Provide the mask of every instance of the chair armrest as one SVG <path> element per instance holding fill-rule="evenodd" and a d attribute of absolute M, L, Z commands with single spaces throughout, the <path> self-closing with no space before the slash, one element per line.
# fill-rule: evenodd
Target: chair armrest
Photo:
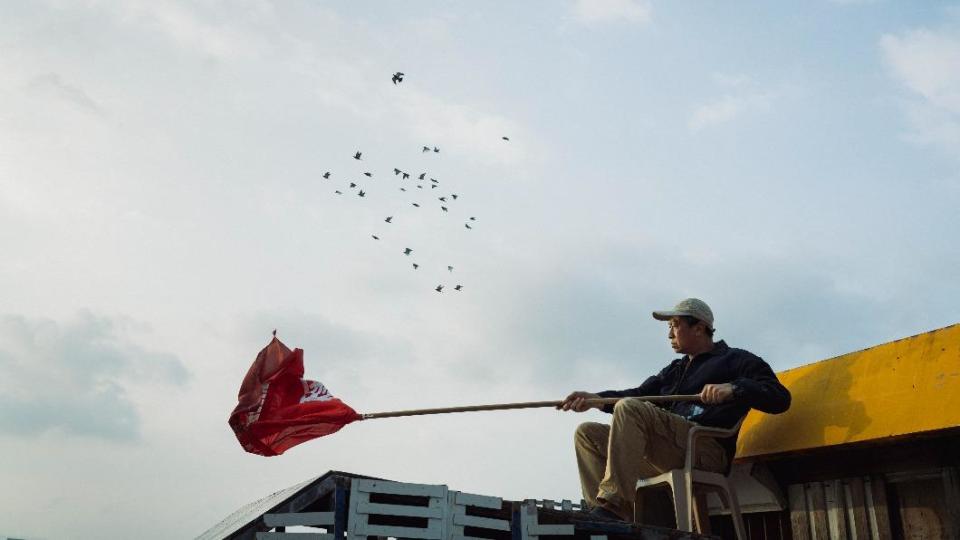
<path fill-rule="evenodd" d="M 696 444 L 699 439 L 705 438 L 724 439 L 734 436 L 739 432 L 745 417 L 739 420 L 736 425 L 729 429 L 705 426 L 696 426 L 690 429 L 688 433 L 687 442 L 686 463 L 685 465 L 687 470 L 692 470 L 693 466 L 693 461 L 696 454 Z"/>

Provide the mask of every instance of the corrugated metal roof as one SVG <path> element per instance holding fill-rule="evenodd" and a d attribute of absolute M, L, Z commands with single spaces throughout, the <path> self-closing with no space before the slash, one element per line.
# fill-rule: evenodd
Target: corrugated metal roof
<path fill-rule="evenodd" d="M 234 512 L 222 521 L 199 536 L 195 540 L 219 540 L 234 533 L 288 499 L 292 497 L 312 484 L 321 480 L 328 475 L 323 475 L 300 483 L 277 492 L 243 506 Z"/>

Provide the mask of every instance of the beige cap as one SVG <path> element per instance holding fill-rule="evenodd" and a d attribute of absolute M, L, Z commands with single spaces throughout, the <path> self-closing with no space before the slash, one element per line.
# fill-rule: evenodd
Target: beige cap
<path fill-rule="evenodd" d="M 694 298 L 688 298 L 681 301 L 671 310 L 653 311 L 653 317 L 658 320 L 667 321 L 676 316 L 690 316 L 706 323 L 712 330 L 713 326 L 714 318 L 712 311 L 708 305 L 700 299 Z"/>

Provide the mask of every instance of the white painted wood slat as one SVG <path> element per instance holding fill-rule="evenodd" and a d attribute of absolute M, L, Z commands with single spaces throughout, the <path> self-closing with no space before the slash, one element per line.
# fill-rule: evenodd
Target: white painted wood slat
<path fill-rule="evenodd" d="M 393 516 L 416 517 L 439 519 L 443 517 L 443 508 L 437 508 L 388 504 L 360 502 L 357 506 L 357 513 L 362 514 L 389 515 Z"/>
<path fill-rule="evenodd" d="M 410 484 L 395 482 L 354 479 L 351 484 L 350 503 L 348 513 L 347 540 L 365 540 L 369 536 L 439 540 L 449 536 L 447 522 L 449 513 L 448 492 L 447 487 L 443 485 Z M 426 518 L 428 522 L 425 528 L 403 526 L 373 525 L 368 522 L 371 515 L 384 515 Z M 373 503 L 369 500 L 372 494 L 382 494 L 427 497 L 429 506 Z"/>
<path fill-rule="evenodd" d="M 356 532 L 362 536 L 378 536 L 400 538 L 409 538 L 427 540 L 441 540 L 443 535 L 439 526 L 432 526 L 425 528 L 418 528 L 394 526 L 376 525 L 371 525 L 367 524 L 357 528 Z"/>
<path fill-rule="evenodd" d="M 287 513 L 265 514 L 263 517 L 264 523 L 267 527 L 290 526 L 332 526 L 334 523 L 334 512 L 302 512 L 300 513 Z"/>
<path fill-rule="evenodd" d="M 545 535 L 574 535 L 575 530 L 573 525 L 545 525 L 537 524 L 528 526 L 527 530 L 530 535 L 540 536 Z"/>
<path fill-rule="evenodd" d="M 502 506 L 502 498 L 496 497 L 479 495 L 460 492 L 455 492 L 455 504 L 459 505 L 470 506 L 493 509 L 500 509 Z"/>
<path fill-rule="evenodd" d="M 355 480 L 352 481 L 356 484 L 358 491 L 364 492 L 397 495 L 419 496 L 430 497 L 445 497 L 447 492 L 447 487 L 443 485 L 412 484 L 397 482 L 366 480 Z"/>
<path fill-rule="evenodd" d="M 504 531 L 511 531 L 510 523 L 505 520 L 460 514 L 454 514 L 453 525 L 476 527 Z"/>
<path fill-rule="evenodd" d="M 293 532 L 289 533 L 283 532 L 256 532 L 256 540 L 334 540 L 334 535 L 327 533 L 307 533 Z"/>
<path fill-rule="evenodd" d="M 520 514 L 521 522 L 520 524 L 522 540 L 538 540 L 539 536 L 551 535 L 552 536 L 571 536 L 575 534 L 575 529 L 573 525 L 541 525 L 538 521 L 538 509 L 535 501 L 525 501 L 521 508 Z"/>

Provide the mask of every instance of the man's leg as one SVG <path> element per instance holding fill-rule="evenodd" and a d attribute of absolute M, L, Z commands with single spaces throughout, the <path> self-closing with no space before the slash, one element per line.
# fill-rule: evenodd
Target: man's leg
<path fill-rule="evenodd" d="M 598 502 L 627 518 L 633 515 L 634 509 L 637 479 L 655 476 L 672 469 L 684 467 L 687 433 L 695 424 L 645 401 L 626 399 L 618 402 L 614 408 L 607 452 L 607 467 L 599 487 Z M 642 501 L 636 501 L 637 516 L 644 522 L 668 524 L 673 511 L 665 494 L 650 493 L 651 497 L 644 497 Z M 722 456 L 722 450 L 716 442 L 710 441 L 714 444 L 704 444 L 699 454 L 708 453 L 713 459 L 718 451 Z"/>
<path fill-rule="evenodd" d="M 607 448 L 610 429 L 608 425 L 592 422 L 586 422 L 577 427 L 574 438 L 574 442 L 580 476 L 583 499 L 593 507 L 598 506 L 597 496 L 600 483 L 605 474 L 607 458 Z"/>
<path fill-rule="evenodd" d="M 614 409 L 612 426 L 591 422 L 580 424 L 575 434 L 575 446 L 584 500 L 592 506 L 601 505 L 629 520 L 633 516 L 636 479 L 655 476 L 670 469 L 682 467 L 684 462 L 687 432 L 695 425 L 648 402 L 627 399 L 619 401 Z M 641 522 L 666 524 L 673 511 L 672 505 L 665 494 L 651 493 L 652 497 L 646 497 L 636 505 Z M 708 470 L 721 471 L 726 468 L 726 456 L 721 446 L 713 439 L 702 441 L 698 453 L 698 467 Z"/>

